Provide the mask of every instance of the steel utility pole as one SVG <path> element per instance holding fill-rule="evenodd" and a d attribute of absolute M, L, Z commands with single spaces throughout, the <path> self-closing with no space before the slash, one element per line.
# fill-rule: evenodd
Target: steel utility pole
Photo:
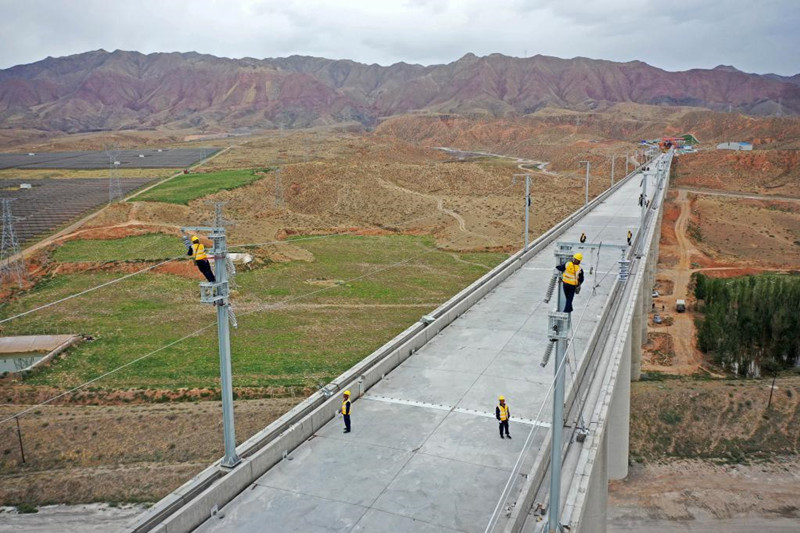
<path fill-rule="evenodd" d="M 208 232 L 213 243 L 214 271 L 216 281 L 212 283 L 206 282 L 200 283 L 201 295 L 201 302 L 214 304 L 217 309 L 218 343 L 220 362 L 220 370 L 222 393 L 222 407 L 225 454 L 220 465 L 226 468 L 234 468 L 241 460 L 236 451 L 233 403 L 229 321 L 236 327 L 236 320 L 230 305 L 226 236 L 226 232 L 222 219 L 222 203 L 215 203 L 215 227 L 192 227 L 180 228 L 185 232 Z"/>
<path fill-rule="evenodd" d="M 588 204 L 589 198 L 589 189 L 590 167 L 590 161 L 580 161 L 579 164 L 586 164 L 586 168 L 585 189 L 585 205 Z"/>
<path fill-rule="evenodd" d="M 613 188 L 614 185 L 615 163 L 616 154 L 612 155 L 611 174 L 611 187 Z"/>
<path fill-rule="evenodd" d="M 516 174 L 512 176 L 512 183 L 516 183 L 517 177 L 525 177 L 525 219 L 524 242 L 524 246 L 523 251 L 527 250 L 529 243 L 529 213 L 531 205 L 530 188 L 531 179 L 530 174 Z"/>
<path fill-rule="evenodd" d="M 553 287 L 557 292 L 557 303 L 556 310 L 550 312 L 548 319 L 548 337 L 550 341 L 547 347 L 541 366 L 545 367 L 555 346 L 556 358 L 554 365 L 554 380 L 553 407 L 551 427 L 550 488 L 550 499 L 547 512 L 548 516 L 548 533 L 561 533 L 560 520 L 561 467 L 562 459 L 561 454 L 564 419 L 563 415 L 565 380 L 564 365 L 566 354 L 568 337 L 570 326 L 570 314 L 562 312 L 566 303 L 563 290 L 561 277 L 556 270 L 544 301 L 548 303 L 552 295 Z M 558 243 L 555 252 L 557 264 L 562 266 L 572 258 L 572 246 Z"/>
<path fill-rule="evenodd" d="M 565 375 L 565 360 L 571 326 L 571 314 L 563 312 L 566 300 L 563 290 L 563 283 L 560 271 L 556 270 L 548 286 L 544 303 L 549 303 L 555 290 L 557 290 L 557 307 L 548 314 L 548 344 L 540 366 L 546 367 L 555 347 L 556 357 L 554 375 L 553 409 L 551 425 L 550 490 L 550 500 L 547 511 L 548 519 L 547 532 L 558 533 L 562 531 L 559 521 L 560 515 L 561 476 L 562 458 L 562 442 L 564 422 Z M 563 265 L 572 259 L 574 250 L 584 248 L 597 249 L 610 247 L 618 249 L 622 254 L 619 264 L 618 282 L 625 282 L 628 276 L 630 261 L 625 258 L 628 246 L 612 244 L 593 244 L 562 242 L 557 242 L 555 251 L 556 265 Z"/>

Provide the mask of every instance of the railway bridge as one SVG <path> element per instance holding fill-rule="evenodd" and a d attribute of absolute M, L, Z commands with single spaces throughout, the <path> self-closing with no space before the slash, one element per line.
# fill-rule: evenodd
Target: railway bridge
<path fill-rule="evenodd" d="M 658 155 L 603 193 L 267 427 L 236 448 L 241 461 L 230 469 L 215 463 L 141 515 L 124 530 L 129 533 L 240 532 L 529 532 L 554 531 L 605 532 L 608 480 L 627 476 L 630 382 L 638 378 L 657 259 L 662 209 L 672 152 Z M 557 297 L 544 303 L 559 258 L 581 251 L 586 280 L 575 300 L 568 326 L 555 333 Z M 504 395 L 511 409 L 510 439 L 499 439 L 495 411 L 498 395 Z M 345 389 L 352 392 L 353 431 L 345 435 L 337 415 Z M 548 345 L 557 347 L 547 366 L 541 365 Z M 578 243 L 581 232 L 587 235 L 586 243 Z"/>

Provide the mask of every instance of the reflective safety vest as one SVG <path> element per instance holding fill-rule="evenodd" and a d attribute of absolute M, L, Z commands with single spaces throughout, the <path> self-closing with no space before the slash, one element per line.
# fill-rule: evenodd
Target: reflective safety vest
<path fill-rule="evenodd" d="M 577 286 L 578 284 L 578 275 L 581 269 L 580 265 L 576 265 L 570 261 L 565 266 L 562 277 L 562 281 L 567 284 Z"/>
<path fill-rule="evenodd" d="M 341 411 L 342 415 L 349 415 L 350 413 L 350 401 L 348 400 L 343 400 Z"/>
<path fill-rule="evenodd" d="M 508 420 L 509 416 L 509 411 L 508 404 L 504 404 L 506 405 L 498 405 L 498 407 L 500 415 L 500 421 L 504 421 Z"/>
<path fill-rule="evenodd" d="M 205 252 L 204 244 L 199 243 L 192 244 L 192 249 L 195 261 L 204 260 L 202 259 L 207 259 L 207 255 Z"/>

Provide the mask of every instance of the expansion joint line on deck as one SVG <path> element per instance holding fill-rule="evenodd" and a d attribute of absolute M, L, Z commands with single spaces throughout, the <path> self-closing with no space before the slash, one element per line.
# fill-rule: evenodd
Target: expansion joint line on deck
<path fill-rule="evenodd" d="M 362 399 L 377 401 L 393 404 L 413 406 L 471 415 L 487 418 L 495 419 L 495 413 L 462 408 L 451 406 L 397 398 L 387 397 L 368 393 L 362 396 Z M 512 421 L 528 425 L 548 428 L 552 425 L 548 422 L 544 422 L 526 418 L 513 417 Z"/>

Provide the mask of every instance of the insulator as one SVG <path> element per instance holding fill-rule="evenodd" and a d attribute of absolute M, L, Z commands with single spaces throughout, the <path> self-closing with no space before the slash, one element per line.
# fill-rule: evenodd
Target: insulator
<path fill-rule="evenodd" d="M 238 323 L 236 317 L 234 313 L 231 305 L 227 305 L 227 312 L 229 320 L 231 324 L 234 329 L 238 329 Z"/>
<path fill-rule="evenodd" d="M 622 259 L 618 261 L 619 267 L 618 280 L 623 282 L 627 280 L 629 275 L 630 261 L 626 259 Z"/>
<path fill-rule="evenodd" d="M 541 367 L 546 367 L 552 354 L 553 349 L 555 344 L 555 342 L 549 342 L 546 347 L 544 356 L 541 363 L 540 364 Z"/>
<path fill-rule="evenodd" d="M 552 297 L 557 281 L 557 274 L 551 277 L 549 284 L 547 288 L 546 295 L 544 299 L 544 303 L 548 303 Z"/>

